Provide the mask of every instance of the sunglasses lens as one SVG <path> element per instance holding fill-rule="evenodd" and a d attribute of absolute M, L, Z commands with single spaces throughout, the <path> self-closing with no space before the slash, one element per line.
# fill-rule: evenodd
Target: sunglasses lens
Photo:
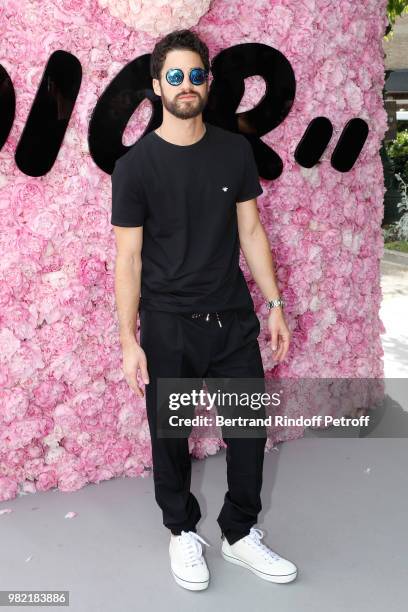
<path fill-rule="evenodd" d="M 176 69 L 171 69 L 167 71 L 166 76 L 166 80 L 172 85 L 178 85 L 183 81 L 184 75 L 181 69 L 178 69 L 174 68 Z"/>
<path fill-rule="evenodd" d="M 191 70 L 190 77 L 191 82 L 195 85 L 201 85 L 205 81 L 207 77 L 207 73 L 204 69 L 200 68 L 196 68 Z"/>

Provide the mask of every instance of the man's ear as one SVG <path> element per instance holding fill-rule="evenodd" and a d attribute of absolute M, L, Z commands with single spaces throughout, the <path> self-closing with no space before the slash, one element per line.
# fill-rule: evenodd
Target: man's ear
<path fill-rule="evenodd" d="M 161 96 L 160 88 L 159 84 L 159 80 L 154 78 L 152 80 L 153 90 L 156 95 Z"/>

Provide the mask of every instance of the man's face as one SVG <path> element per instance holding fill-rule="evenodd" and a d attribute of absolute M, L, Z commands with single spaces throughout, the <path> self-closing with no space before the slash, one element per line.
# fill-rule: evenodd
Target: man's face
<path fill-rule="evenodd" d="M 191 118 L 201 114 L 206 105 L 208 98 L 208 80 L 201 85 L 194 85 L 189 78 L 189 73 L 192 68 L 204 68 L 201 58 L 196 52 L 185 49 L 181 50 L 173 50 L 168 53 L 162 68 L 160 81 L 153 79 L 155 93 L 161 96 L 163 105 L 167 111 L 176 117 L 183 119 Z M 174 86 L 167 82 L 166 77 L 166 72 L 171 68 L 180 68 L 184 74 L 184 79 L 179 85 Z M 184 99 L 182 96 L 187 94 L 191 96 Z M 158 84 L 160 91 L 156 90 Z"/>

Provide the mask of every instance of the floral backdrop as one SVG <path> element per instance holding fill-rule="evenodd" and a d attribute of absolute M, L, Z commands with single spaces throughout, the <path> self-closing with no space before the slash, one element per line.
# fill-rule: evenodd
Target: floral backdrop
<path fill-rule="evenodd" d="M 11 77 L 16 91 L 16 118 L 0 157 L 0 217 L 1 235 L 0 292 L 1 314 L 0 343 L 0 501 L 22 494 L 56 488 L 68 492 L 115 476 L 146 476 L 151 468 L 150 439 L 143 400 L 136 397 L 123 379 L 114 294 L 114 238 L 110 220 L 111 178 L 96 166 L 89 153 L 87 138 L 88 123 L 98 97 L 121 68 L 133 58 L 151 51 L 157 39 L 180 26 L 194 29 L 207 43 L 212 57 L 225 48 L 244 42 L 260 42 L 277 48 L 288 58 L 295 72 L 297 86 L 295 104 L 285 121 L 262 139 L 280 154 L 285 168 L 276 181 L 260 180 L 265 192 L 257 199 L 261 218 L 269 236 L 281 292 L 287 304 L 286 317 L 293 334 L 288 360 L 276 366 L 273 362 L 262 295 L 252 281 L 244 259 L 240 258 L 261 322 L 260 343 L 267 377 L 383 377 L 381 334 L 385 331 L 378 315 L 381 298 L 379 266 L 383 248 L 381 228 L 384 188 L 379 148 L 388 123 L 382 100 L 384 70 L 381 40 L 386 26 L 386 0 L 345 0 L 337 4 L 329 0 L 107 0 L 10 0 L 0 6 L 1 62 Z M 38 179 L 24 175 L 15 164 L 14 153 L 49 55 L 59 48 L 71 52 L 80 60 L 83 72 L 81 88 L 61 150 L 51 171 Z M 343 174 L 330 167 L 330 155 L 346 122 L 356 116 L 368 122 L 369 136 L 352 171 Z M 330 118 L 335 133 L 319 165 L 304 170 L 294 161 L 294 151 L 309 122 L 320 115 Z M 152 109 L 146 99 L 134 114 L 124 135 L 123 144 L 131 144 L 143 133 Z M 252 108 L 263 95 L 264 83 L 260 77 L 246 78 L 246 91 L 237 112 Z M 191 452 L 198 459 L 217 452 L 223 441 L 192 435 L 190 439 Z M 268 439 L 267 450 L 276 442 L 301 435 L 303 430 L 280 430 Z"/>

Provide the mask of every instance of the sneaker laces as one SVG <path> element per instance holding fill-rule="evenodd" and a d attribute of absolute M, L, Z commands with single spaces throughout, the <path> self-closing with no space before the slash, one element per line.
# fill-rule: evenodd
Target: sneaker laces
<path fill-rule="evenodd" d="M 246 536 L 250 542 L 254 542 L 255 544 L 263 554 L 265 559 L 273 559 L 277 560 L 281 559 L 280 555 L 276 553 L 260 541 L 264 536 L 264 532 L 260 529 L 252 527 L 249 534 Z"/>
<path fill-rule="evenodd" d="M 179 536 L 179 540 L 183 553 L 186 565 L 193 567 L 202 563 L 201 557 L 202 555 L 202 547 L 199 541 L 209 546 L 211 545 L 195 532 L 191 531 L 187 532 L 183 530 Z"/>

